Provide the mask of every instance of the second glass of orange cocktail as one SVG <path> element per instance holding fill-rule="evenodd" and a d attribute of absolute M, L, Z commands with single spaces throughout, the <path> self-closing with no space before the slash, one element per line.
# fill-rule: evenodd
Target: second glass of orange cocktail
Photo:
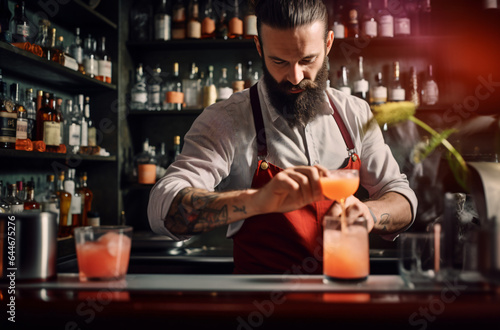
<path fill-rule="evenodd" d="M 328 214 L 324 216 L 323 247 L 323 266 L 324 282 L 339 280 L 344 281 L 358 281 L 365 280 L 369 274 L 369 250 L 367 224 L 365 218 L 349 219 L 346 217 L 345 206 L 345 200 L 356 192 L 359 186 L 359 174 L 357 170 L 334 170 L 328 172 L 327 176 L 321 178 L 320 182 L 323 194 L 328 198 L 339 202 L 342 208 L 342 213 L 340 218 Z"/>

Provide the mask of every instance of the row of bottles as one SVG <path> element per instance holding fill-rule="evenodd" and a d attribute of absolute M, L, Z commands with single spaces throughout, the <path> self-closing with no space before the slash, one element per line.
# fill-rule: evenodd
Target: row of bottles
<path fill-rule="evenodd" d="M 374 105 L 385 103 L 389 101 L 394 102 L 403 101 L 407 100 L 413 102 L 417 107 L 421 105 L 435 105 L 439 100 L 439 89 L 433 74 L 433 66 L 429 64 L 424 80 L 420 84 L 417 70 L 415 66 L 410 67 L 409 72 L 410 81 L 405 87 L 401 81 L 400 74 L 401 70 L 399 61 L 394 62 L 392 68 L 393 75 L 389 84 L 384 84 L 382 73 L 378 71 L 375 75 L 374 80 L 371 85 L 365 78 L 363 61 L 363 57 L 358 57 L 358 70 L 356 78 L 351 85 L 348 70 L 346 66 L 341 66 L 338 76 L 339 75 L 338 83 L 336 87 L 343 92 L 357 96 Z"/>
<path fill-rule="evenodd" d="M 332 29 L 336 39 L 349 38 L 374 38 L 379 37 L 410 36 L 429 35 L 433 34 L 432 21 L 431 17 L 432 11 L 431 0 L 407 0 L 395 1 L 383 0 L 381 8 L 374 8 L 372 0 L 354 1 L 347 1 L 337 0 L 334 10 Z"/>
<path fill-rule="evenodd" d="M 130 182 L 136 182 L 140 184 L 153 184 L 166 173 L 167 167 L 176 160 L 181 151 L 180 140 L 180 136 L 175 136 L 173 142 L 172 148 L 167 151 L 165 142 L 162 142 L 159 149 L 149 143 L 149 139 L 146 139 L 143 143 L 142 151 L 132 157 L 126 157 L 124 169 L 125 179 Z"/>
<path fill-rule="evenodd" d="M 25 5 L 25 1 L 17 0 L 14 12 L 14 16 L 10 19 L 11 14 L 8 8 L 8 0 L 2 0 L 0 7 L 0 41 L 8 42 L 15 46 L 33 53 L 48 60 L 56 62 L 68 68 L 104 82 L 111 83 L 112 75 L 112 62 L 106 47 L 106 39 L 103 35 L 98 42 L 89 34 L 84 40 L 80 36 L 80 28 L 76 27 L 74 40 L 71 44 L 66 43 L 63 36 L 57 34 L 56 28 L 51 27 L 51 22 L 46 19 L 40 19 L 39 24 L 37 28 L 30 26 L 31 20 L 26 16 Z M 32 35 L 32 31 L 38 31 L 36 35 Z M 9 20 L 10 24 L 5 23 Z"/>
<path fill-rule="evenodd" d="M 257 35 L 257 19 L 248 1 L 236 0 L 177 0 L 173 1 L 161 0 L 148 1 L 144 0 L 137 0 L 130 9 L 130 40 L 136 41 L 196 39 L 231 39 L 252 38 Z"/>
<path fill-rule="evenodd" d="M 214 79 L 214 67 L 211 65 L 207 67 L 206 75 L 204 71 L 200 72 L 196 63 L 191 63 L 189 71 L 186 71 L 182 78 L 179 71 L 179 64 L 174 62 L 172 74 L 162 73 L 161 67 L 157 66 L 151 70 L 148 66 L 149 77 L 146 77 L 142 64 L 139 64 L 136 70 L 135 82 L 130 93 L 130 108 L 133 110 L 148 110 L 152 111 L 159 110 L 201 109 L 222 100 L 229 98 L 233 93 L 238 92 L 255 84 L 259 78 L 259 71 L 254 70 L 252 62 L 248 61 L 245 72 L 241 63 L 237 64 L 234 71 L 234 79 L 229 79 L 227 73 L 227 68 L 221 68 L 221 74 L 218 80 Z"/>
<path fill-rule="evenodd" d="M 57 182 L 53 174 L 47 175 L 45 186 L 38 195 L 33 177 L 25 186 L 22 180 L 15 183 L 6 183 L 6 196 L 4 193 L 3 181 L 0 181 L 0 213 L 45 212 L 53 212 L 57 214 L 57 219 L 59 227 L 58 237 L 63 237 L 70 236 L 74 227 L 81 226 L 91 225 L 88 220 L 88 216 L 92 211 L 93 191 L 88 187 L 87 180 L 87 173 L 83 172 L 77 180 L 75 169 L 68 169 L 66 174 L 64 171 L 58 173 Z"/>
<path fill-rule="evenodd" d="M 90 115 L 90 96 L 78 95 L 75 103 L 70 99 L 64 100 L 51 93 L 39 90 L 35 98 L 32 88 L 26 88 L 25 93 L 21 93 L 18 82 L 11 84 L 10 95 L 7 90 L 7 83 L 3 81 L 1 69 L 0 72 L 0 148 L 32 151 L 66 153 L 98 154 L 101 150 L 97 145 L 97 131 Z"/>

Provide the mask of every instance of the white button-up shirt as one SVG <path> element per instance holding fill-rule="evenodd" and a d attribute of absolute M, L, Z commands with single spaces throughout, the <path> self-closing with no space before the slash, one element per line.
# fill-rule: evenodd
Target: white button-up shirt
<path fill-rule="evenodd" d="M 281 168 L 303 165 L 312 165 L 319 164 L 329 169 L 336 169 L 342 166 L 348 156 L 347 147 L 332 115 L 333 111 L 328 98 L 334 103 L 350 134 L 361 161 L 360 176 L 360 183 L 368 192 L 371 199 L 376 199 L 388 192 L 397 192 L 407 198 L 411 205 L 414 219 L 417 207 L 417 198 L 409 185 L 405 175 L 401 173 L 389 147 L 385 144 L 380 128 L 376 125 L 368 125 L 373 116 L 368 104 L 360 99 L 331 88 L 327 90 L 318 115 L 305 126 L 291 128 L 286 121 L 270 103 L 264 81 L 260 79 L 258 88 L 267 140 L 268 154 L 265 160 Z M 174 235 L 167 230 L 164 223 L 172 201 L 179 191 L 187 187 L 201 188 L 210 191 L 240 190 L 250 188 L 258 162 L 257 149 L 257 140 L 259 136 L 254 126 L 249 89 L 231 95 L 229 99 L 207 107 L 198 117 L 185 137 L 182 151 L 175 162 L 169 167 L 164 177 L 157 182 L 150 193 L 148 209 L 149 224 L 154 232 L 167 235 L 177 240 L 189 237 Z M 233 236 L 241 227 L 245 219 L 229 225 L 227 236 Z"/>

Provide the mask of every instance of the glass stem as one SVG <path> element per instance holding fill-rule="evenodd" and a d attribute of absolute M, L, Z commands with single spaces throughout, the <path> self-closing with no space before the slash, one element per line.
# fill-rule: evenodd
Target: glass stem
<path fill-rule="evenodd" d="M 342 209 L 341 216 L 341 231 L 342 233 L 346 233 L 347 229 L 346 214 L 345 203 L 345 199 L 341 198 L 343 199 L 340 199 L 341 209 Z"/>

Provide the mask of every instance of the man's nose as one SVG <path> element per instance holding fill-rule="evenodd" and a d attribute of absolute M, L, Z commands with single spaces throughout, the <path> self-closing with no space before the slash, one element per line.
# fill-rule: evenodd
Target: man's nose
<path fill-rule="evenodd" d="M 298 63 L 294 65 L 291 65 L 290 69 L 288 73 L 288 81 L 294 85 L 298 85 L 304 78 L 304 73 L 301 66 Z"/>

